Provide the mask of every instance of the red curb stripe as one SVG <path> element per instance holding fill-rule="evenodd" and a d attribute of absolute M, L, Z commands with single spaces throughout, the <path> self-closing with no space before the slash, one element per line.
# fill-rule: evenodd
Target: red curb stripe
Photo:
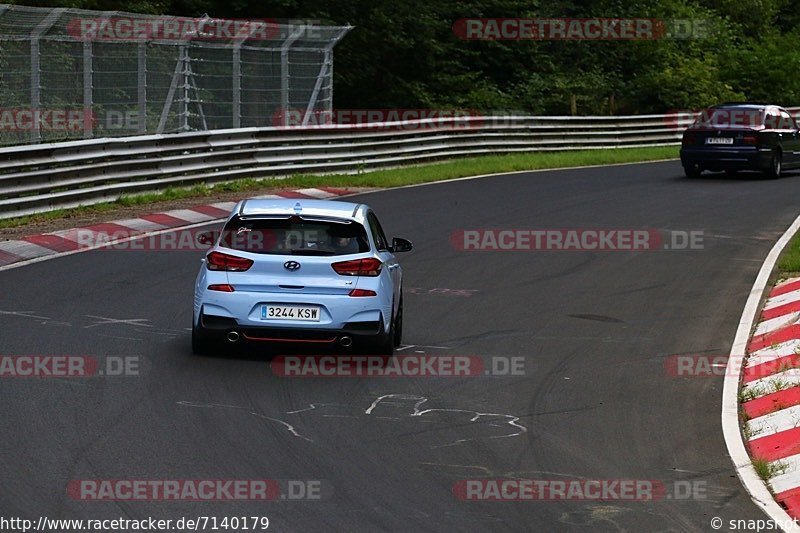
<path fill-rule="evenodd" d="M 800 428 L 793 428 L 788 430 L 779 432 L 775 434 L 754 439 L 749 442 L 752 456 L 764 459 L 770 461 L 775 461 L 793 455 L 800 453 Z"/>
<path fill-rule="evenodd" d="M 199 213 L 217 218 L 226 218 L 230 213 L 230 211 L 222 209 L 209 205 L 205 205 L 201 206 L 197 206 L 190 209 Z"/>
<path fill-rule="evenodd" d="M 800 404 L 800 387 L 791 387 L 791 388 L 771 393 L 755 399 L 743 403 L 742 407 L 747 416 L 751 419 L 762 416 Z"/>
<path fill-rule="evenodd" d="M 769 309 L 767 309 L 762 312 L 762 320 L 767 320 L 790 314 L 794 312 L 800 311 L 800 300 L 792 302 L 776 307 Z"/>
<path fill-rule="evenodd" d="M 774 331 L 753 337 L 748 348 L 750 352 L 753 352 L 772 345 L 800 338 L 800 324 L 794 324 Z"/>
<path fill-rule="evenodd" d="M 776 500 L 783 505 L 789 515 L 793 518 L 800 518 L 800 486 L 780 493 L 775 496 Z"/>
<path fill-rule="evenodd" d="M 790 368 L 800 367 L 800 355 L 796 354 L 782 356 L 776 359 L 750 367 L 745 367 L 743 373 L 743 380 L 745 383 L 781 372 Z"/>
<path fill-rule="evenodd" d="M 80 246 L 77 242 L 54 235 L 33 235 L 31 236 L 23 237 L 22 240 L 50 249 L 57 252 L 62 252 L 75 250 L 79 248 Z"/>
<path fill-rule="evenodd" d="M 794 281 L 783 284 L 776 287 L 770 292 L 770 297 L 774 297 L 782 295 L 800 289 L 800 279 Z"/>
<path fill-rule="evenodd" d="M 190 222 L 185 220 L 179 219 L 175 217 L 162 213 L 155 213 L 157 214 L 152 214 L 141 216 L 139 218 L 158 224 L 171 228 L 190 224 Z"/>
<path fill-rule="evenodd" d="M 0 250 L 0 266 L 3 266 L 21 261 L 24 259 L 19 256 Z"/>
<path fill-rule="evenodd" d="M 294 199 L 318 199 L 314 197 L 309 195 L 308 195 L 295 191 L 281 191 L 274 194 L 283 198 Z"/>
<path fill-rule="evenodd" d="M 330 193 L 335 194 L 338 196 L 349 194 L 352 192 L 351 190 L 342 188 L 326 187 L 316 187 L 319 189 Z"/>

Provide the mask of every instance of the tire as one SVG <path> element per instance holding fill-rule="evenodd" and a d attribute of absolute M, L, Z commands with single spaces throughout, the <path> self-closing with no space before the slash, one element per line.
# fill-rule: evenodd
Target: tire
<path fill-rule="evenodd" d="M 775 150 L 770 161 L 770 165 L 764 172 L 764 177 L 768 179 L 775 179 L 779 178 L 782 170 L 782 152 L 779 150 Z"/>
<path fill-rule="evenodd" d="M 692 179 L 700 177 L 702 173 L 702 169 L 696 164 L 683 165 L 684 172 L 687 178 L 691 178 Z"/>
<path fill-rule="evenodd" d="M 197 330 L 197 326 L 193 323 L 192 325 L 191 342 L 192 352 L 196 355 L 207 355 L 210 350 L 209 344 L 207 340 L 201 338 Z"/>
<path fill-rule="evenodd" d="M 388 332 L 383 331 L 379 334 L 374 346 L 374 355 L 392 356 L 394 353 L 395 341 L 395 320 L 394 316 L 390 322 L 390 328 Z"/>
<path fill-rule="evenodd" d="M 400 302 L 395 320 L 393 326 L 394 330 L 393 335 L 393 343 L 394 347 L 399 347 L 402 341 L 403 319 L 403 301 L 402 294 L 401 292 Z"/>
<path fill-rule="evenodd" d="M 202 333 L 203 328 L 193 323 L 192 326 L 192 331 L 191 340 L 192 352 L 196 355 L 211 355 L 216 352 L 218 354 L 221 350 L 221 344 L 203 337 Z"/>

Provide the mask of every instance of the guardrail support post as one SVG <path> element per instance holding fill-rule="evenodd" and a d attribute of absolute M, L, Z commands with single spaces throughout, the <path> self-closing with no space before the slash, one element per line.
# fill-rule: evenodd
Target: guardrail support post
<path fill-rule="evenodd" d="M 31 39 L 30 48 L 31 75 L 30 78 L 30 102 L 31 110 L 35 112 L 41 106 L 40 87 L 40 44 L 38 38 Z M 40 124 L 35 116 L 31 130 L 31 141 L 35 143 L 40 141 L 41 137 L 40 130 Z"/>
<path fill-rule="evenodd" d="M 90 39 L 83 42 L 83 135 L 84 139 L 93 137 L 93 122 L 94 118 L 92 109 L 93 107 L 93 47 Z"/>
<path fill-rule="evenodd" d="M 137 80 L 138 126 L 138 134 L 144 134 L 147 132 L 147 94 L 146 90 L 147 76 L 147 44 L 144 42 L 139 42 L 137 49 L 138 64 L 137 67 Z"/>
<path fill-rule="evenodd" d="M 189 130 L 188 120 L 189 110 L 189 87 L 188 64 L 188 47 L 183 43 L 180 47 L 180 61 L 182 72 L 181 95 L 181 99 L 182 105 L 180 117 L 180 125 L 179 127 L 181 132 Z"/>
<path fill-rule="evenodd" d="M 66 10 L 66 8 L 57 8 L 52 11 L 43 19 L 39 23 L 31 32 L 31 41 L 30 45 L 31 51 L 31 79 L 30 83 L 31 101 L 31 107 L 34 114 L 34 119 L 32 124 L 31 137 L 32 142 L 39 142 L 41 139 L 41 126 L 38 114 L 38 111 L 41 105 L 41 82 L 40 78 L 41 74 L 40 61 L 40 37 L 50 29 Z"/>
<path fill-rule="evenodd" d="M 281 89 L 280 93 L 281 99 L 281 113 L 283 125 L 288 127 L 289 123 L 289 79 L 290 75 L 289 68 L 289 50 L 294 42 L 302 35 L 305 30 L 305 26 L 301 25 L 295 29 L 284 41 L 281 46 Z"/>
<path fill-rule="evenodd" d="M 241 75 L 241 42 L 236 42 L 232 51 L 232 128 L 241 128 L 241 94 L 242 90 Z"/>
<path fill-rule="evenodd" d="M 329 78 L 328 88 L 330 92 L 325 105 L 325 112 L 329 117 L 332 113 L 332 94 L 333 56 L 332 52 L 333 48 L 349 30 L 349 26 L 339 32 L 324 48 L 324 55 L 322 64 L 316 80 L 314 88 L 308 102 L 302 122 L 302 126 L 307 126 L 311 115 L 313 113 L 319 99 L 319 94 L 324 80 Z M 316 124 L 324 124 L 327 117 L 319 117 Z"/>

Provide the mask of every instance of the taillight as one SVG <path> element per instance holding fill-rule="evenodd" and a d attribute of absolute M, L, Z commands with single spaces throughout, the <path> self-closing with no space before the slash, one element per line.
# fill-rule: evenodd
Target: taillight
<path fill-rule="evenodd" d="M 685 146 L 695 144 L 697 138 L 695 134 L 688 133 L 684 133 L 682 140 L 682 145 Z"/>
<path fill-rule="evenodd" d="M 363 289 L 354 289 L 349 292 L 349 297 L 364 297 L 377 296 L 377 293 L 375 291 Z"/>
<path fill-rule="evenodd" d="M 339 275 L 358 276 L 378 276 L 381 270 L 382 264 L 380 260 L 373 258 L 367 258 L 363 259 L 351 260 L 334 263 L 333 262 L 332 267 Z"/>
<path fill-rule="evenodd" d="M 208 286 L 208 290 L 223 292 L 235 292 L 235 290 L 233 286 L 228 284 L 213 284 Z"/>
<path fill-rule="evenodd" d="M 742 139 L 743 143 L 745 144 L 754 145 L 758 145 L 759 143 L 759 137 L 756 135 L 745 135 Z"/>
<path fill-rule="evenodd" d="M 207 260 L 207 267 L 209 270 L 222 271 L 231 271 L 240 272 L 248 270 L 253 265 L 253 261 L 249 259 L 235 256 L 214 251 L 208 254 L 206 258 Z"/>

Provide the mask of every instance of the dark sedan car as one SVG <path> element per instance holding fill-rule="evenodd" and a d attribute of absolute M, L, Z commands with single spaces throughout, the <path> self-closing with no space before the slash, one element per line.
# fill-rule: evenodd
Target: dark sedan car
<path fill-rule="evenodd" d="M 734 172 L 741 170 L 761 171 L 766 177 L 778 178 L 782 170 L 800 167 L 800 136 L 795 120 L 787 110 L 779 106 L 762 104 L 723 104 L 709 109 L 702 113 L 695 123 L 684 132 L 680 154 L 683 167 L 687 177 L 698 177 L 704 170 Z"/>

